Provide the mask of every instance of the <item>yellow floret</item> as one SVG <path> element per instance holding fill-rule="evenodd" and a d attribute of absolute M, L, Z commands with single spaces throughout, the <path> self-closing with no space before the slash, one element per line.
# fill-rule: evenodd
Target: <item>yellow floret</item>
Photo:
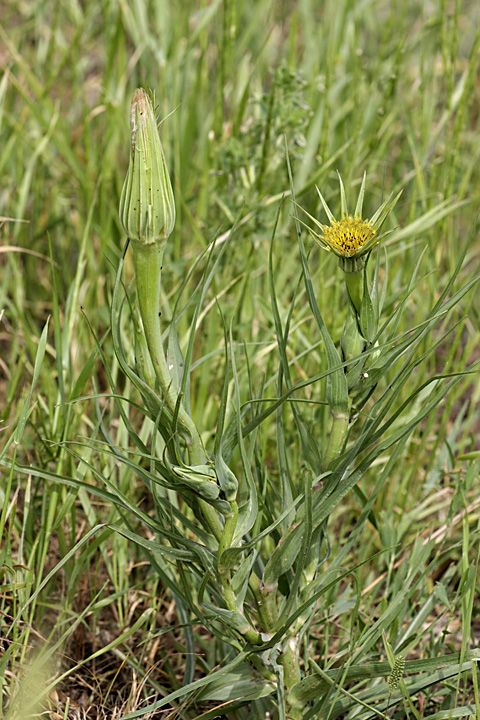
<path fill-rule="evenodd" d="M 376 235 L 376 231 L 373 225 L 370 221 L 348 215 L 344 215 L 340 220 L 334 220 L 330 227 L 323 226 L 323 230 L 325 242 L 338 252 L 347 257 L 352 257 L 368 242 Z"/>

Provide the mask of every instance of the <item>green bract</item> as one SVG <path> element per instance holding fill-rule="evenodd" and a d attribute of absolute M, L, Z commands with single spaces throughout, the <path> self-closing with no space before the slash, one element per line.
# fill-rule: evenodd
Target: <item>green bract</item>
<path fill-rule="evenodd" d="M 120 202 L 120 218 L 123 229 L 131 241 L 147 245 L 164 244 L 174 228 L 175 220 L 175 207 L 173 193 L 151 99 L 143 89 L 137 89 L 134 94 L 131 106 L 131 120 L 132 146 L 128 171 L 123 187 Z"/>

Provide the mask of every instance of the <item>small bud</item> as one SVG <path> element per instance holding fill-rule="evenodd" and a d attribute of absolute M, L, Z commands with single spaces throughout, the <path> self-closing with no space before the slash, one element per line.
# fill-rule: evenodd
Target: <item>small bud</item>
<path fill-rule="evenodd" d="M 234 474 L 227 465 L 220 454 L 218 454 L 215 460 L 215 470 L 217 479 L 227 500 L 232 501 L 236 499 L 238 488 L 238 480 Z"/>
<path fill-rule="evenodd" d="M 194 466 L 172 466 L 172 470 L 177 477 L 179 479 L 206 500 L 215 500 L 219 495 L 220 489 L 216 481 L 216 476 L 213 468 L 207 465 L 202 464 Z"/>
<path fill-rule="evenodd" d="M 175 223 L 175 207 L 173 193 L 151 99 L 143 89 L 137 89 L 134 94 L 131 107 L 132 146 L 128 171 L 123 187 L 120 202 L 120 218 L 123 229 L 132 242 L 146 245 L 163 244 L 171 233 Z"/>

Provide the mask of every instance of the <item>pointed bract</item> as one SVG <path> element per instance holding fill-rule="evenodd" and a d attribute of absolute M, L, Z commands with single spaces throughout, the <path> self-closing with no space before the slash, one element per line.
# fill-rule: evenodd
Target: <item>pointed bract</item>
<path fill-rule="evenodd" d="M 340 175 L 337 170 L 337 172 L 340 186 L 341 202 L 341 211 L 342 217 L 348 215 L 348 211 L 346 198 L 345 191 L 342 179 Z"/>
<path fill-rule="evenodd" d="M 335 218 L 331 212 L 318 187 L 316 187 L 317 191 L 325 211 L 330 222 L 333 222 Z"/>
<path fill-rule="evenodd" d="M 356 206 L 354 216 L 361 218 L 362 214 L 363 207 L 363 203 L 365 191 L 366 179 L 366 172 L 364 172 L 363 178 L 358 198 Z"/>

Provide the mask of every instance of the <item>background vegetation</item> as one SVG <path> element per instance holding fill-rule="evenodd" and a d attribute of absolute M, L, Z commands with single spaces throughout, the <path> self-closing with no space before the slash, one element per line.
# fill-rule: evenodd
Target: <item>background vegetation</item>
<path fill-rule="evenodd" d="M 185 277 L 215 235 L 224 243 L 236 225 L 200 315 L 192 378 L 192 414 L 201 423 L 205 443 L 213 437 L 223 385 L 223 330 L 216 304 L 235 331 L 242 398 L 251 396 L 278 371 L 279 357 L 269 293 L 268 259 L 273 226 L 282 196 L 289 193 L 285 138 L 293 169 L 297 201 L 315 216 L 322 217 L 316 184 L 335 212 L 339 212 L 337 169 L 352 199 L 366 170 L 365 216 L 371 216 L 386 194 L 404 189 L 389 226 L 401 228 L 388 239 L 388 302 L 392 308 L 408 285 L 418 261 L 421 283 L 409 300 L 397 332 L 416 326 L 441 295 L 469 238 L 471 242 L 455 287 L 466 285 L 478 269 L 480 246 L 475 226 L 480 196 L 479 76 L 480 8 L 476 1 L 342 0 L 167 2 L 4 0 L 0 33 L 0 123 L 0 269 L 0 456 L 0 598 L 2 699 L 4 712 L 21 719 L 46 707 L 52 718 L 115 718 L 141 708 L 180 687 L 186 671 L 201 678 L 221 660 L 222 645 L 199 625 L 194 627 L 193 644 L 187 647 L 177 604 L 137 546 L 108 526 L 120 521 L 117 510 L 78 484 L 101 485 L 100 476 L 116 484 L 132 505 L 151 513 L 151 498 L 131 468 L 101 451 L 105 439 L 121 449 L 131 446 L 93 336 L 99 339 L 118 394 L 141 401 L 115 359 L 109 330 L 112 289 L 124 242 L 118 219 L 118 203 L 129 154 L 129 103 L 138 85 L 155 89 L 163 144 L 173 179 L 178 219 L 165 256 L 163 314 L 168 320 Z M 428 657 L 478 649 L 480 614 L 478 599 L 478 488 L 479 376 L 470 373 L 461 380 L 404 446 L 348 562 L 359 567 L 355 587 L 349 578 L 323 601 L 322 622 L 313 628 L 310 653 L 326 670 L 350 637 L 394 607 L 410 571 L 420 569 L 420 582 L 385 629 L 390 641 L 415 640 L 407 657 L 428 673 Z M 274 243 L 275 290 L 284 322 L 298 287 L 289 348 L 296 383 L 326 369 L 320 339 L 299 279 L 302 269 L 288 200 L 283 205 Z M 413 377 L 416 388 L 433 375 L 462 371 L 478 359 L 479 317 L 475 293 L 468 293 L 418 352 L 454 328 Z M 468 669 L 432 683 L 395 711 L 398 717 L 480 717 L 475 660 Z M 339 339 L 347 311 L 337 261 L 306 238 L 317 299 L 333 337 Z M 358 498 L 347 496 L 332 520 L 331 541 L 341 548 L 361 512 Z M 256 462 L 277 479 L 274 420 L 261 434 Z M 327 415 L 315 385 L 306 390 L 305 412 L 321 437 L 327 432 Z M 205 704 L 164 707 L 157 717 L 205 717 Z M 367 498 L 390 457 L 385 453 L 364 476 L 358 486 Z M 126 402 L 124 408 L 140 436 L 151 430 L 140 412 Z M 187 342 L 192 313 L 187 311 L 176 326 L 182 346 Z M 370 661 L 386 660 L 384 643 L 369 648 Z M 354 703 L 335 714 L 351 717 L 359 710 Z M 124 326 L 124 339 L 133 348 L 132 327 Z M 133 269 L 128 255 L 125 282 L 132 280 Z M 265 705 L 254 712 L 274 712 Z"/>

